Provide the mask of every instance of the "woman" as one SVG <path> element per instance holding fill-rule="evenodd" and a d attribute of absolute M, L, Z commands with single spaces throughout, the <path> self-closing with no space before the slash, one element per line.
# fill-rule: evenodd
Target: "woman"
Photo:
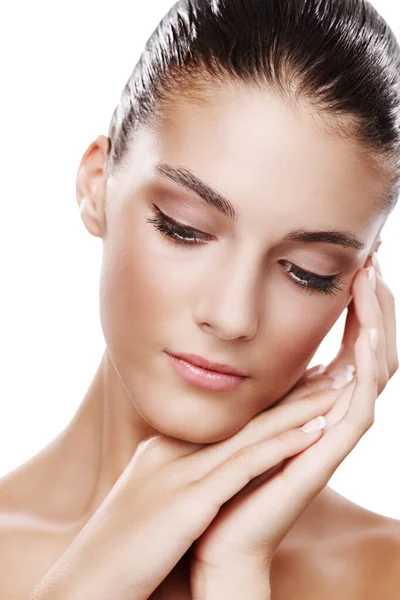
<path fill-rule="evenodd" d="M 362 1 L 276 0 L 178 1 L 155 30 L 122 94 L 107 136 L 99 136 L 84 153 L 77 176 L 77 198 L 87 231 L 104 240 L 99 309 L 107 348 L 78 412 L 62 434 L 34 458 L 1 481 L 3 537 L 2 597 L 41 599 L 233 599 L 396 598 L 399 590 L 400 523 L 357 506 L 326 487 L 331 475 L 373 423 L 375 401 L 398 368 L 393 295 L 372 263 L 381 231 L 397 200 L 399 177 L 399 48 L 390 29 L 370 5 Z M 346 307 L 348 311 L 342 348 L 327 370 L 306 370 L 319 345 Z"/>

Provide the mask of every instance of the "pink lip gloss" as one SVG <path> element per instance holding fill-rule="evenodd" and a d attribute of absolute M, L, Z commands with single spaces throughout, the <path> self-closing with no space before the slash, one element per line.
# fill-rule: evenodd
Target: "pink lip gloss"
<path fill-rule="evenodd" d="M 176 373 L 182 377 L 186 382 L 215 391 L 228 391 L 236 389 L 242 385 L 248 379 L 249 378 L 230 374 L 226 374 L 202 368 L 184 360 L 166 353 L 167 356 Z"/>

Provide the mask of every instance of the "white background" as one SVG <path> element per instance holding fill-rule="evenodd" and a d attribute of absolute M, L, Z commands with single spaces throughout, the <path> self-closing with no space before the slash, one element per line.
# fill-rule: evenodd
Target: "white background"
<path fill-rule="evenodd" d="M 109 122 L 123 87 L 139 57 L 146 41 L 162 17 L 173 4 L 172 0 L 154 0 L 150 2 L 85 0 L 79 3 L 65 3 L 37 0 L 3 3 L 0 19 L 0 49 L 2 60 L 2 87 L 0 117 L 2 178 L 1 183 L 2 207 L 0 245 L 2 288 L 0 319 L 1 376 L 0 381 L 0 477 L 27 461 L 58 435 L 74 415 L 89 386 L 104 350 L 104 341 L 99 319 L 98 294 L 102 241 L 88 234 L 80 218 L 75 191 L 76 170 L 87 146 L 100 134 L 107 135 Z M 376 422 L 338 469 L 329 484 L 333 489 L 368 509 L 400 519 L 400 490 L 398 486 L 400 439 L 398 433 L 400 418 L 399 398 L 400 376 L 397 372 L 377 401 Z M 400 298 L 399 246 L 400 207 L 396 207 L 383 232 L 383 243 L 379 252 L 383 274 L 396 298 Z M 310 365 L 329 362 L 338 350 L 344 323 L 345 312 L 324 341 Z M 375 0 L 374 4 L 399 38 L 400 16 L 394 0 Z"/>

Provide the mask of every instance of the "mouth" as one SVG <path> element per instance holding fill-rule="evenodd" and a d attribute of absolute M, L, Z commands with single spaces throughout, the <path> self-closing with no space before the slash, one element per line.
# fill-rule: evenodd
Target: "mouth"
<path fill-rule="evenodd" d="M 232 366 L 226 363 L 218 362 L 213 362 L 198 355 L 187 353 L 169 353 L 170 355 L 185 361 L 191 364 L 208 370 L 214 372 L 230 375 L 234 375 L 240 377 L 248 377 L 247 373 Z"/>
<path fill-rule="evenodd" d="M 188 383 L 215 391 L 229 391 L 234 390 L 241 386 L 250 377 L 230 373 L 213 370 L 197 365 L 176 355 L 165 352 L 174 370 L 182 379 Z"/>

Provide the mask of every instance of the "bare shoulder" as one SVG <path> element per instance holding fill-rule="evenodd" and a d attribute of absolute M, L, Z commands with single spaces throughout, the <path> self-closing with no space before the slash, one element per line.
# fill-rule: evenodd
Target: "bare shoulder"
<path fill-rule="evenodd" d="M 69 536 L 55 524 L 45 520 L 33 511 L 29 510 L 29 499 L 21 500 L 18 483 L 11 478 L 6 478 L 0 481 L 0 554 L 1 558 L 0 583 L 1 597 L 11 600 L 26 600 L 37 584 L 65 550 L 71 541 Z"/>
<path fill-rule="evenodd" d="M 321 565 L 321 561 L 325 560 L 327 579 L 333 587 L 338 584 L 340 590 L 343 584 L 343 598 L 351 600 L 398 600 L 400 596 L 400 521 L 363 509 L 364 520 L 349 527 L 348 533 L 343 531 L 337 537 L 333 536 L 320 545 L 315 547 L 319 554 L 315 564 Z M 342 583 L 336 580 L 335 573 L 341 573 Z"/>
<path fill-rule="evenodd" d="M 352 552 L 350 556 L 352 564 L 358 565 L 359 574 L 364 578 L 364 584 L 360 579 L 359 587 L 365 599 L 396 600 L 400 597 L 400 521 L 378 515 L 376 526 L 360 531 L 351 548 Z"/>
<path fill-rule="evenodd" d="M 340 598 L 347 600 L 400 600 L 400 520 L 392 519 L 366 509 L 330 491 L 325 497 L 323 502 L 311 508 L 300 524 L 279 549 L 272 563 L 271 578 L 271 586 L 275 600 L 316 600 L 322 597 L 326 600 L 336 600 Z"/>

